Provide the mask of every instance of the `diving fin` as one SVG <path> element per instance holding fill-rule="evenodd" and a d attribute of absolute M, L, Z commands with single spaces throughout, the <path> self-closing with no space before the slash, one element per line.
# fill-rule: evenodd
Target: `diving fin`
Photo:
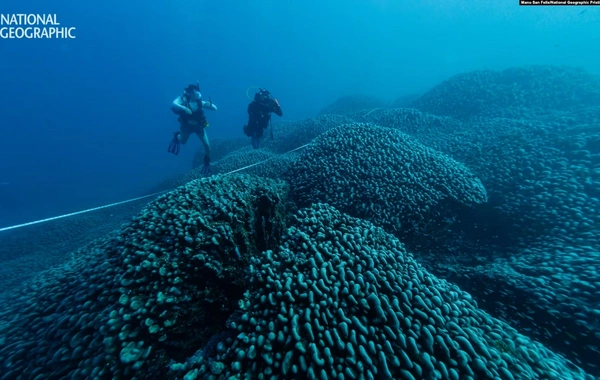
<path fill-rule="evenodd" d="M 170 142 L 168 150 L 169 153 L 174 153 L 172 154 L 178 155 L 180 149 L 179 132 L 176 132 L 175 131 L 173 140 Z"/>

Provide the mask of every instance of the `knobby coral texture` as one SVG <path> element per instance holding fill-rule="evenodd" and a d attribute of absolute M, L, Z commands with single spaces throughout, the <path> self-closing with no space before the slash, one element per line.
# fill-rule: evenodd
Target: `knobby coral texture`
<path fill-rule="evenodd" d="M 597 257 L 600 244 L 600 135 L 598 131 L 600 88 L 596 77 L 574 68 L 531 66 L 500 71 L 479 71 L 455 75 L 419 97 L 405 96 L 390 104 L 367 96 L 343 97 L 310 120 L 273 122 L 274 141 L 266 137 L 260 149 L 252 149 L 241 140 L 215 143 L 214 177 L 204 178 L 198 169 L 160 184 L 156 190 L 171 190 L 148 204 L 123 226 L 111 233 L 88 227 L 101 224 L 107 213 L 69 225 L 59 224 L 21 245 L 19 233 L 3 247 L 7 277 L 1 277 L 3 310 L 0 314 L 0 379 L 306 379 L 592 379 L 598 376 L 600 277 Z M 64 239 L 85 227 L 95 239 L 81 249 L 82 239 Z M 126 219 L 124 210 L 110 227 Z M 51 255 L 42 253 L 58 239 Z"/>

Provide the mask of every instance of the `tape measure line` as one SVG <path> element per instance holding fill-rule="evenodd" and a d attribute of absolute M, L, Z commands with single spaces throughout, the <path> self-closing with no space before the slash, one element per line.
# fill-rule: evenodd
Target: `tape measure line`
<path fill-rule="evenodd" d="M 56 220 L 74 216 L 120 205 L 137 201 L 143 199 L 155 196 L 168 192 L 173 190 L 166 190 L 157 192 L 143 196 L 130 199 L 97 207 L 61 215 L 49 218 L 34 221 L 2 228 L 0 228 L 0 232 L 11 230 Z M 267 162 L 277 157 L 285 155 L 304 148 L 311 144 L 306 144 L 277 156 L 269 158 L 259 162 L 222 174 L 223 175 L 227 175 L 247 169 Z"/>

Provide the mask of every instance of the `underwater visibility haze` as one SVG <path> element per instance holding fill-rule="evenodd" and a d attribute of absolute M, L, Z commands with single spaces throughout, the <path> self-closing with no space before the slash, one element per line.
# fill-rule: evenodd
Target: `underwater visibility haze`
<path fill-rule="evenodd" d="M 600 9 L 591 5 L 520 5 L 518 1 L 378 1 L 150 1 L 142 4 L 22 1 L 0 9 L 0 77 L 2 81 L 0 109 L 0 379 L 11 379 L 600 379 Z M 72 27 L 76 38 L 8 38 L 16 14 L 53 15 L 62 27 Z"/>

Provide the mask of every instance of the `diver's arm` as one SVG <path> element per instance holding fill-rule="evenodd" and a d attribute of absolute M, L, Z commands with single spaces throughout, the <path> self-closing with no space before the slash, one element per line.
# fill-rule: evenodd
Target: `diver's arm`
<path fill-rule="evenodd" d="M 284 116 L 283 115 L 281 107 L 277 99 L 274 99 L 272 102 L 271 111 L 280 117 Z"/>
<path fill-rule="evenodd" d="M 202 101 L 202 107 L 205 109 L 214 110 L 212 111 L 217 111 L 217 107 L 214 103 L 207 101 Z"/>
<path fill-rule="evenodd" d="M 182 111 L 186 113 L 191 114 L 192 113 L 190 109 L 184 106 L 183 103 L 181 96 L 178 96 L 172 103 L 171 109 L 176 112 L 180 112 Z"/>

